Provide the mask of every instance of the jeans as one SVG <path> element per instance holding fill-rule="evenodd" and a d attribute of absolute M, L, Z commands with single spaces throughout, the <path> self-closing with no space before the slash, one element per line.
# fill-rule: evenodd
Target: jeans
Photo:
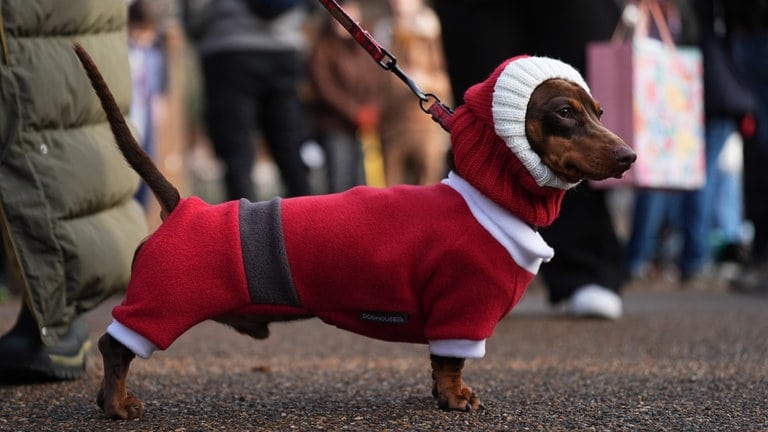
<path fill-rule="evenodd" d="M 683 279 L 691 277 L 702 271 L 712 260 L 710 241 L 713 224 L 714 207 L 728 206 L 727 215 L 730 220 L 736 219 L 741 225 L 741 195 L 730 196 L 730 202 L 724 203 L 715 201 L 715 195 L 722 176 L 717 167 L 719 157 L 728 137 L 735 129 L 734 121 L 728 118 L 711 117 L 706 120 L 705 144 L 706 182 L 702 188 L 696 190 L 681 192 L 657 191 L 638 191 L 636 195 L 631 237 L 627 246 L 627 257 L 630 274 L 638 276 L 644 273 L 647 266 L 659 248 L 659 234 L 665 226 L 678 233 L 682 241 L 678 265 Z"/>
<path fill-rule="evenodd" d="M 743 203 L 742 168 L 738 167 L 723 168 L 721 159 L 723 154 L 721 151 L 720 157 L 712 168 L 712 175 L 706 183 L 709 214 L 708 218 L 709 224 L 707 228 L 710 233 L 715 233 L 717 241 L 723 244 L 739 244 L 744 242 L 742 228 L 744 220 Z M 726 139 L 736 132 L 736 122 L 730 119 L 720 119 L 722 134 L 727 135 Z"/>

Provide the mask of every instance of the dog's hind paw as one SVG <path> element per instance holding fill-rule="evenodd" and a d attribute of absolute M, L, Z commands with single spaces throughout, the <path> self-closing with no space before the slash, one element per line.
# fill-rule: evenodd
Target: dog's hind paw
<path fill-rule="evenodd" d="M 104 367 L 104 375 L 97 396 L 97 403 L 107 418 L 115 420 L 130 420 L 142 417 L 144 413 L 144 405 L 135 395 L 126 388 L 126 381 L 130 363 L 135 356 L 130 350 L 108 334 L 104 334 L 98 341 L 98 346 L 101 353 Z"/>

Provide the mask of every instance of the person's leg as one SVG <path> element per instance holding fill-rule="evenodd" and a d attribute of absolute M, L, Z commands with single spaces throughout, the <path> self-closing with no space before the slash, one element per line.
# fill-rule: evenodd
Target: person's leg
<path fill-rule="evenodd" d="M 275 53 L 260 53 L 258 68 L 262 69 L 262 78 L 266 80 L 266 85 L 260 98 L 260 108 L 259 123 L 267 145 L 280 171 L 289 196 L 307 195 L 311 193 L 308 169 L 301 159 L 300 150 L 301 145 L 309 136 L 305 111 L 298 93 L 298 88 L 301 78 L 301 62 L 298 52 L 277 52 Z"/>
<path fill-rule="evenodd" d="M 729 127 L 730 131 L 725 146 L 721 152 L 714 168 L 713 183 L 714 191 L 709 206 L 711 229 L 719 235 L 719 240 L 726 244 L 743 242 L 742 233 L 743 217 L 743 189 L 742 185 L 743 159 L 743 143 L 740 135 L 736 130 L 736 122 L 731 118 Z"/>
<path fill-rule="evenodd" d="M 633 277 L 644 277 L 649 270 L 650 263 L 653 259 L 659 247 L 659 235 L 666 218 L 666 209 L 670 200 L 669 195 L 665 192 L 637 190 L 635 194 L 635 198 L 632 221 L 633 221 L 629 240 L 626 247 L 626 252 L 629 274 Z"/>
<path fill-rule="evenodd" d="M 584 184 L 566 194 L 558 220 L 550 226 L 541 230 L 542 236 L 555 251 L 555 259 L 541 267 L 541 274 L 549 289 L 549 299 L 554 304 L 569 298 L 579 288 L 586 285 L 595 284 L 615 292 L 619 291 L 621 284 L 626 279 L 626 268 L 623 249 L 612 228 L 612 220 L 605 204 L 605 191 L 596 190 Z"/>
<path fill-rule="evenodd" d="M 86 366 L 86 357 L 91 345 L 88 328 L 82 314 L 72 318 L 65 333 L 60 336 L 54 344 L 48 346 L 43 343 L 37 321 L 28 305 L 30 295 L 21 283 L 19 268 L 6 261 L 6 256 L 1 257 L 5 268 L 4 279 L 9 286 L 16 287 L 15 291 L 20 292 L 22 297 L 21 307 L 16 322 L 12 328 L 0 337 L 0 383 L 11 384 L 26 384 L 36 382 L 76 379 L 82 375 Z M 5 254 L 2 243 L 0 243 L 0 256 Z"/>
<path fill-rule="evenodd" d="M 328 185 L 328 192 L 341 192 L 365 183 L 363 168 L 362 151 L 362 145 L 352 134 L 343 132 L 331 132 L 322 134 L 318 139 L 326 154 L 326 158 Z"/>
<path fill-rule="evenodd" d="M 715 225 L 720 232 L 723 240 L 727 244 L 734 244 L 743 242 L 742 233 L 742 225 L 744 221 L 742 196 L 743 192 L 741 175 L 735 172 L 721 171 L 715 194 L 716 200 L 712 207 L 715 212 Z"/>
<path fill-rule="evenodd" d="M 681 279 L 685 281 L 695 277 L 702 272 L 712 259 L 710 247 L 711 230 L 712 222 L 710 218 L 712 205 L 720 205 L 714 202 L 714 197 L 717 181 L 717 163 L 725 143 L 733 129 L 730 119 L 713 117 L 707 119 L 705 131 L 705 150 L 706 182 L 702 188 L 697 190 L 686 192 L 682 195 L 683 214 L 685 219 L 681 225 L 683 236 L 683 247 L 680 262 Z"/>
<path fill-rule="evenodd" d="M 695 278 L 701 274 L 709 260 L 709 234 L 706 229 L 704 210 L 706 206 L 704 190 L 686 191 L 680 196 L 683 216 L 679 226 L 683 241 L 681 254 L 679 262 L 680 280 L 686 282 Z"/>
<path fill-rule="evenodd" d="M 742 173 L 743 164 L 739 165 L 740 155 L 743 150 L 741 144 L 730 140 L 740 140 L 738 133 L 734 132 L 721 155 L 716 168 L 715 189 L 712 203 L 709 207 L 711 224 L 710 232 L 715 233 L 712 237 L 714 245 L 713 250 L 713 261 L 718 263 L 717 271 L 719 276 L 725 280 L 732 281 L 745 269 L 749 262 L 749 248 L 744 232 Z"/>
<path fill-rule="evenodd" d="M 252 132 L 254 124 L 254 95 L 250 89 L 252 85 L 247 64 L 250 54 L 234 52 L 216 54 L 203 57 L 202 62 L 205 85 L 205 115 L 208 131 L 214 150 L 225 166 L 225 184 L 227 192 L 227 200 L 244 198 L 255 201 L 256 195 L 251 175 L 255 157 L 255 148 Z"/>

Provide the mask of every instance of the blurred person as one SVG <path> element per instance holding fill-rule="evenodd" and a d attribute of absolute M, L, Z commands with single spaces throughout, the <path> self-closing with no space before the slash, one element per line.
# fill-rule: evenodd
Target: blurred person
<path fill-rule="evenodd" d="M 736 130 L 732 131 L 727 138 L 716 164 L 714 178 L 712 178 L 713 198 L 712 203 L 709 207 L 710 232 L 712 239 L 712 248 L 715 262 L 720 266 L 719 271 L 725 280 L 731 280 L 748 265 L 750 236 L 748 232 L 748 223 L 744 215 L 743 182 L 743 138 L 736 123 Z"/>
<path fill-rule="evenodd" d="M 755 115 L 742 121 L 741 127 L 745 137 L 744 144 L 744 201 L 746 218 L 754 224 L 754 237 L 751 247 L 750 268 L 732 283 L 732 287 L 737 291 L 749 293 L 768 293 L 768 199 L 768 169 L 768 84 L 768 4 L 763 0 L 723 1 L 731 51 L 737 68 L 756 97 L 756 108 Z"/>
<path fill-rule="evenodd" d="M 649 272 L 648 267 L 654 253 L 659 247 L 659 234 L 665 225 L 674 232 L 680 244 L 675 258 L 681 282 L 686 285 L 715 283 L 715 259 L 730 260 L 743 264 L 746 246 L 741 233 L 743 218 L 740 179 L 722 168 L 721 160 L 726 143 L 738 131 L 738 120 L 755 109 L 752 94 L 741 85 L 739 77 L 729 63 L 728 52 L 719 50 L 717 44 L 724 47 L 723 3 L 719 0 L 696 0 L 692 2 L 676 2 L 682 15 L 695 20 L 686 25 L 695 28 L 679 38 L 686 42 L 697 43 L 703 53 L 705 109 L 705 183 L 701 188 L 689 191 L 637 191 L 633 229 L 628 246 L 628 256 L 630 271 L 633 276 L 642 278 Z M 715 257 L 713 244 L 717 234 L 724 244 L 721 257 Z"/>
<path fill-rule="evenodd" d="M 380 101 L 384 72 L 346 30 L 328 14 L 324 12 L 320 29 L 308 59 L 308 80 L 312 89 L 311 108 L 315 138 L 326 153 L 328 192 L 340 192 L 366 183 L 363 159 L 363 145 L 359 137 L 360 130 L 378 130 Z M 357 0 L 340 1 L 349 16 L 356 21 L 363 20 L 363 12 Z"/>
<path fill-rule="evenodd" d="M 591 41 L 606 40 L 611 37 L 619 17 L 619 9 L 613 0 L 549 0 L 534 2 L 516 2 L 505 0 L 436 0 L 434 4 L 441 21 L 447 64 L 454 95 L 458 98 L 472 85 L 483 80 L 503 59 L 520 54 L 543 55 L 560 59 L 570 64 L 586 76 L 586 44 Z M 586 316 L 613 319 L 619 318 L 623 312 L 620 290 L 627 276 L 623 248 L 614 230 L 611 217 L 606 204 L 606 192 L 593 188 L 585 181 L 564 197 L 559 218 L 550 226 L 541 230 L 541 235 L 555 251 L 555 257 L 541 268 L 541 275 L 548 288 L 550 302 L 554 305 L 563 305 L 572 316 Z"/>
<path fill-rule="evenodd" d="M 165 59 L 161 50 L 158 46 L 157 23 L 156 17 L 147 0 L 134 0 L 130 2 L 128 13 L 128 28 L 129 58 L 132 82 L 132 94 L 130 112 L 130 118 L 136 128 L 138 141 L 151 157 L 155 157 L 155 106 L 164 90 Z M 149 193 L 143 182 L 137 195 L 139 200 L 146 209 L 148 205 Z"/>
<path fill-rule="evenodd" d="M 307 168 L 300 157 L 300 148 L 308 136 L 304 107 L 298 90 L 303 81 L 305 40 L 304 31 L 307 13 L 300 0 L 265 2 L 237 0 L 183 0 L 184 22 L 186 30 L 200 57 L 204 87 L 204 115 L 208 133 L 215 151 L 225 167 L 224 180 L 227 200 L 245 198 L 253 201 L 257 199 L 252 174 L 256 153 L 254 130 L 259 131 L 280 172 L 288 196 L 306 195 L 311 193 Z M 258 6 L 270 7 L 274 4 L 288 6 L 285 10 L 262 14 Z"/>
<path fill-rule="evenodd" d="M 407 86 L 393 74 L 388 74 L 386 96 L 383 100 L 380 133 L 386 181 L 387 185 L 406 183 L 427 185 L 439 182 L 447 174 L 446 157 L 450 142 L 450 136 L 421 110 L 418 99 Z M 451 102 L 451 88 L 447 73 L 443 52 L 440 22 L 434 10 L 423 0 L 388 0 L 392 14 L 379 20 L 375 26 L 374 33 L 377 40 L 395 56 L 399 65 L 408 76 L 414 80 L 423 92 L 434 94 L 449 106 Z"/>
<path fill-rule="evenodd" d="M 744 217 L 743 208 L 742 175 L 743 159 L 741 155 L 743 145 L 739 129 L 740 120 L 753 114 L 756 108 L 756 102 L 753 92 L 747 87 L 743 78 L 734 65 L 731 51 L 727 47 L 727 26 L 725 22 L 725 0 L 693 0 L 692 5 L 699 31 L 696 36 L 703 55 L 704 90 L 705 100 L 705 147 L 706 183 L 701 191 L 688 193 L 701 195 L 700 203 L 703 222 L 699 234 L 705 241 L 697 243 L 702 250 L 705 271 L 707 266 L 728 262 L 740 267 L 746 264 L 748 246 L 743 234 Z M 679 225 L 690 224 L 690 217 L 683 214 Z M 696 275 L 688 270 L 683 276 Z M 723 274 L 728 279 L 734 275 Z"/>
<path fill-rule="evenodd" d="M 108 123 L 86 75 L 72 49 L 73 42 L 78 41 L 94 55 L 124 112 L 128 111 L 131 96 L 126 31 L 127 8 L 124 0 L 73 0 L 65 2 L 31 0 L 24 2 L 2 1 L 2 22 L 5 48 L 0 66 L 0 86 L 4 103 L 0 104 L 0 198 L 0 231 L 8 263 L 6 279 L 23 298 L 17 322 L 0 339 L 0 383 L 21 383 L 78 378 L 83 372 L 91 344 L 84 314 L 127 286 L 133 252 L 147 231 L 142 207 L 134 198 L 139 178 L 125 162 L 117 147 Z"/>

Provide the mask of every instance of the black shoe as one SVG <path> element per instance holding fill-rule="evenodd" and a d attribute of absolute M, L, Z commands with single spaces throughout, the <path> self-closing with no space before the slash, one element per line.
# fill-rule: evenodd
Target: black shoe
<path fill-rule="evenodd" d="M 723 246 L 718 253 L 716 258 L 718 262 L 730 262 L 745 266 L 749 263 L 749 258 L 750 254 L 749 247 L 740 243 L 728 243 Z"/>
<path fill-rule="evenodd" d="M 85 369 L 87 354 L 91 346 L 88 327 L 83 319 L 79 317 L 74 320 L 68 332 L 53 346 L 46 346 L 41 340 L 36 323 L 31 313 L 26 306 L 22 306 L 16 325 L 7 333 L 0 338 L 0 384 L 19 384 L 76 379 L 80 377 Z"/>

